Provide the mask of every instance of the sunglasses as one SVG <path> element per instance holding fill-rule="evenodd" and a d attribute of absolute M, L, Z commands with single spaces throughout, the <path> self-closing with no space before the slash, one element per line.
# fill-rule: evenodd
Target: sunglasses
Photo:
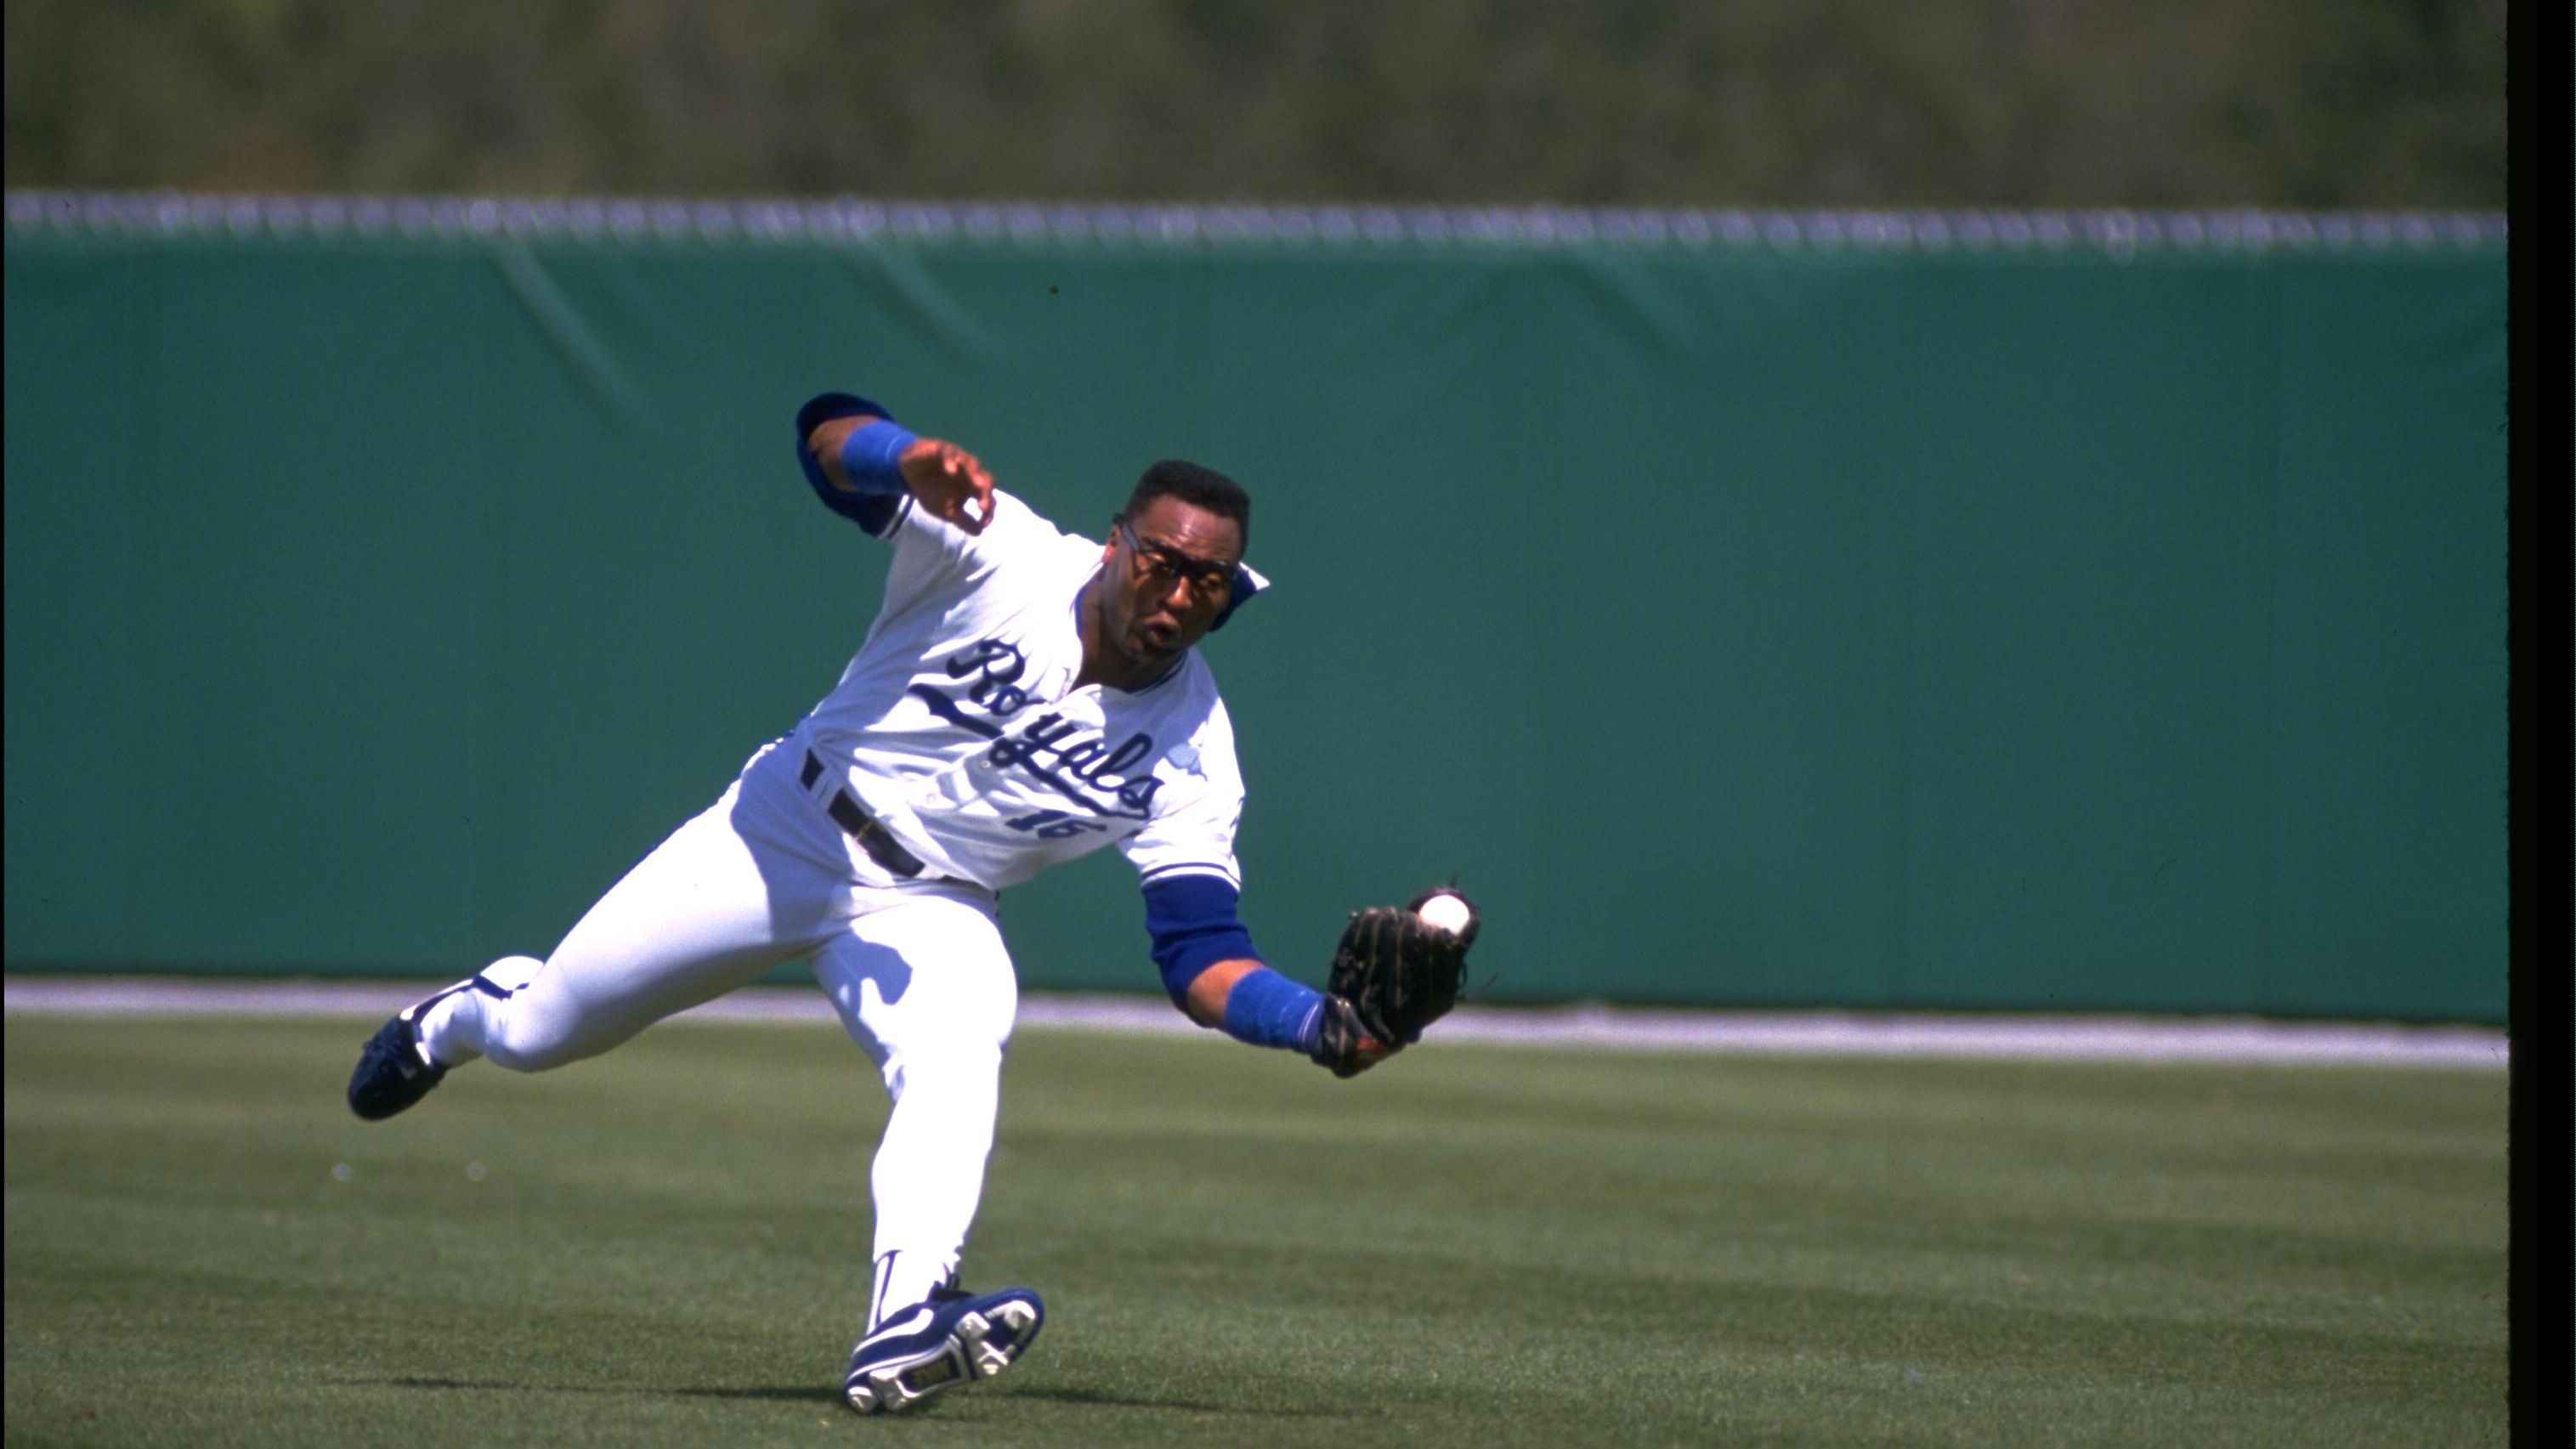
<path fill-rule="evenodd" d="M 1137 574 L 1160 589 L 1168 589 L 1176 582 L 1186 581 L 1192 599 L 1199 602 L 1222 600 L 1229 596 L 1237 564 L 1195 558 L 1169 546 L 1142 538 L 1123 517 L 1113 522 L 1118 533 L 1126 540 Z"/>

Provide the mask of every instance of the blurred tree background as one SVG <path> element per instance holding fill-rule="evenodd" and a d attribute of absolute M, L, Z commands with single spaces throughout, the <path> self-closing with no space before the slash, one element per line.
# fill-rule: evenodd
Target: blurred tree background
<path fill-rule="evenodd" d="M 1934 206 L 2500 208 L 2505 200 L 2504 0 L 1751 0 L 1730 4 L 1660 0 L 970 0 L 911 5 L 870 0 L 563 0 L 7 0 L 6 183 L 12 187 L 415 193 L 765 195 L 1795 207 Z"/>

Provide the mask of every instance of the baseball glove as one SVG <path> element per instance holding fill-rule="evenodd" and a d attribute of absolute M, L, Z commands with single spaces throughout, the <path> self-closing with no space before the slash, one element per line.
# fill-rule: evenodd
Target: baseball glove
<path fill-rule="evenodd" d="M 1454 1007 L 1467 951 L 1482 921 L 1472 904 L 1451 887 L 1424 891 L 1402 908 L 1371 907 L 1353 914 L 1333 955 L 1319 1037 L 1311 1057 L 1339 1077 L 1350 1077 L 1420 1037 L 1422 1030 Z M 1427 924 L 1417 912 L 1436 896 L 1453 896 L 1466 911 L 1466 924 L 1452 931 Z"/>

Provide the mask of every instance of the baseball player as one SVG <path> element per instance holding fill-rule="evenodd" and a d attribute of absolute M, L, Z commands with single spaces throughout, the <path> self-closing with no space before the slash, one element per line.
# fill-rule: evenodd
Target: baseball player
<path fill-rule="evenodd" d="M 366 1043 L 348 1088 L 352 1110 L 371 1121 L 404 1112 L 453 1070 L 482 1057 L 513 1071 L 543 1071 L 607 1051 L 659 1020 L 738 987 L 788 959 L 806 957 L 852 1038 L 877 1066 L 893 1104 L 872 1167 L 875 1272 L 864 1325 L 843 1379 L 846 1401 L 862 1412 L 899 1411 L 944 1388 L 996 1375 L 1019 1359 L 1044 1322 L 1041 1298 L 1026 1287 L 973 1295 L 958 1287 L 958 1263 L 980 1196 L 1018 988 L 995 918 L 995 894 L 1059 863 L 1114 844 L 1138 870 L 1153 955 L 1173 1001 L 1195 1021 L 1257 1046 L 1297 1050 L 1344 1076 L 1372 1066 L 1419 1033 L 1341 995 L 1322 994 L 1267 967 L 1236 914 L 1240 877 L 1233 844 L 1244 796 L 1228 716 L 1197 643 L 1267 584 L 1245 563 L 1250 499 L 1224 475 L 1178 460 L 1147 468 L 1101 543 L 1062 532 L 1006 491 L 965 448 L 909 433 L 877 402 L 833 392 L 807 402 L 795 419 L 801 466 L 822 503 L 893 546 L 881 610 L 836 687 L 784 736 L 760 748 L 711 807 L 682 825 L 590 908 L 548 958 L 509 956 L 397 1013 Z"/>

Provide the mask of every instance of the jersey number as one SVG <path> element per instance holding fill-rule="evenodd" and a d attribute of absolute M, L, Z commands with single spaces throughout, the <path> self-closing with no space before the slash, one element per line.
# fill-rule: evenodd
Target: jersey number
<path fill-rule="evenodd" d="M 1042 839 L 1065 839 L 1087 832 L 1105 831 L 1108 827 L 1104 822 L 1073 817 L 1067 811 L 1043 810 L 1006 821 L 1008 828 L 1025 832 L 1032 832 Z"/>

